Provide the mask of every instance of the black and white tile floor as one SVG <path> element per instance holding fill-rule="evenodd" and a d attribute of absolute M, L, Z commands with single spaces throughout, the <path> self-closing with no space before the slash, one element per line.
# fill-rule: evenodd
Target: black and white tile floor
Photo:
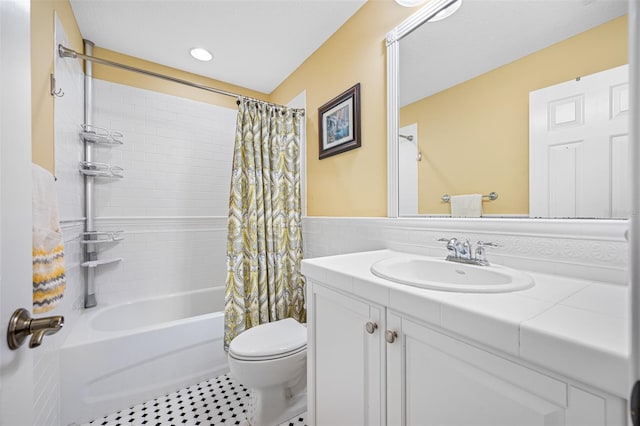
<path fill-rule="evenodd" d="M 227 375 L 223 375 L 164 396 L 152 400 L 87 423 L 81 426 L 136 426 L 141 425 L 164 426 L 182 426 L 237 425 L 244 426 L 248 424 L 246 420 L 247 405 L 250 397 L 250 392 L 243 386 Z M 306 413 L 279 425 L 282 426 L 306 426 Z"/>

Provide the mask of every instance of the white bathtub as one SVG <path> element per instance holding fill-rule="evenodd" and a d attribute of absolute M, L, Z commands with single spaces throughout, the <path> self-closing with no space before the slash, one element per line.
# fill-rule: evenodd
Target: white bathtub
<path fill-rule="evenodd" d="M 228 371 L 227 358 L 223 348 L 224 317 L 223 312 L 224 288 L 214 288 L 145 299 L 117 305 L 100 307 L 86 310 L 73 327 L 60 352 L 62 412 L 62 424 L 79 423 L 94 419 L 219 375 Z"/>

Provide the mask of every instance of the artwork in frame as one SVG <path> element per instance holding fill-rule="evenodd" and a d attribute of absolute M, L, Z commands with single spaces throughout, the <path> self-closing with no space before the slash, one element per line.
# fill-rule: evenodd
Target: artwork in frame
<path fill-rule="evenodd" d="M 319 159 L 326 158 L 361 146 L 360 129 L 360 84 L 358 83 L 333 99 L 323 105 L 319 109 Z"/>

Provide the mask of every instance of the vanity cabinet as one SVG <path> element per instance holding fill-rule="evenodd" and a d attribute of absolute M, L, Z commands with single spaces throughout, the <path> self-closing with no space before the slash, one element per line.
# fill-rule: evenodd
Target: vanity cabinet
<path fill-rule="evenodd" d="M 335 292 L 319 285 L 312 284 L 308 290 L 308 325 L 309 329 L 308 358 L 308 373 L 309 405 L 308 416 L 313 419 L 311 424 L 336 426 L 343 425 L 362 425 L 373 426 L 385 424 L 385 400 L 384 371 L 385 345 L 380 336 L 385 329 L 384 318 L 384 308 Z"/>
<path fill-rule="evenodd" d="M 309 363 L 309 424 L 318 426 L 363 425 L 469 426 L 473 425 L 504 426 L 523 425 L 552 426 L 625 425 L 625 401 L 583 387 L 563 378 L 557 378 L 458 339 L 402 314 L 351 295 L 328 288 L 309 280 Z"/>
<path fill-rule="evenodd" d="M 387 312 L 387 329 L 396 331 L 398 338 L 387 346 L 387 417 L 389 425 L 471 425 L 504 426 L 522 425 L 569 426 L 606 425 L 606 398 L 585 391 L 552 377 L 456 339 L 394 313 Z"/>

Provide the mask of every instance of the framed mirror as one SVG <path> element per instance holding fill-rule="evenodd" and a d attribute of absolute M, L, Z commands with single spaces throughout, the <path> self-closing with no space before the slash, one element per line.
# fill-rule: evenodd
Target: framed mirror
<path fill-rule="evenodd" d="M 629 105 L 627 0 L 461 0 L 433 0 L 387 35 L 388 87 L 388 192 L 389 216 L 459 216 L 461 203 L 480 201 L 481 217 L 629 218 L 631 185 L 629 165 L 628 116 Z M 459 7 L 456 12 L 444 19 L 434 20 L 436 14 Z M 472 217 L 478 212 L 473 204 Z"/>

